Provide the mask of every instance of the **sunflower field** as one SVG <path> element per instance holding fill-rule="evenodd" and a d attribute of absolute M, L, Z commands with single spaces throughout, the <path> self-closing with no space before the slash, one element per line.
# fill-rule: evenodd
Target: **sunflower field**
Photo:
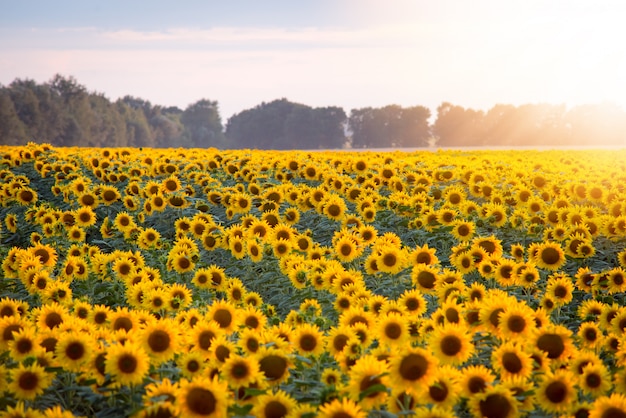
<path fill-rule="evenodd" d="M 626 150 L 319 152 L 197 149 L 61 148 L 32 143 L 21 147 L 0 147 L 0 417 L 334 417 L 506 417 L 525 416 L 626 417 Z"/>

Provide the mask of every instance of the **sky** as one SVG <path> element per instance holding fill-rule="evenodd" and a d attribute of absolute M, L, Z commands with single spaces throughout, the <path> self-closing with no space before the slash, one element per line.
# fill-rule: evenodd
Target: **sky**
<path fill-rule="evenodd" d="M 97 0 L 0 0 L 0 84 L 7 85 L 17 78 L 48 82 L 57 73 L 75 78 L 90 91 L 102 93 L 112 101 L 129 94 L 149 101 L 154 105 L 185 107 L 201 99 L 217 100 L 224 123 L 232 115 L 266 102 L 282 98 L 314 107 L 341 106 L 348 114 L 351 109 L 395 104 L 406 107 L 419 105 L 429 107 L 434 116 L 441 102 L 487 111 L 496 104 L 550 103 L 571 106 L 609 102 L 626 109 L 626 3 L 620 0 L 470 0 L 297 0 L 231 0 L 227 1 Z"/>

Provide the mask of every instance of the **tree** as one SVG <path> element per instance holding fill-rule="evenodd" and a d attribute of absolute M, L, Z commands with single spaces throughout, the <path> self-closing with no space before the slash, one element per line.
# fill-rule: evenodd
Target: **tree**
<path fill-rule="evenodd" d="M 0 143 L 7 145 L 23 145 L 28 142 L 28 138 L 26 134 L 26 130 L 23 124 L 19 118 L 10 95 L 8 91 L 3 87 L 0 91 Z"/>
<path fill-rule="evenodd" d="M 448 102 L 443 102 L 437 109 L 437 118 L 433 126 L 433 132 L 437 139 L 437 145 L 446 147 L 463 146 L 481 146 L 484 139 L 484 115 L 482 111 L 478 111 L 471 109 L 466 109 L 460 106 L 453 105 Z"/>
<path fill-rule="evenodd" d="M 357 148 L 413 147 L 420 146 L 426 146 L 430 135 L 430 130 L 428 120 L 431 112 L 423 106 L 404 108 L 398 105 L 389 105 L 381 108 L 372 108 L 352 109 L 349 120 L 349 126 L 352 133 L 352 147 Z"/>
<path fill-rule="evenodd" d="M 339 148 L 343 146 L 345 142 L 344 126 L 346 118 L 345 112 L 339 107 L 314 108 L 301 104 L 291 102 L 284 98 L 267 103 L 263 103 L 251 109 L 245 110 L 229 118 L 226 127 L 226 135 L 230 145 L 239 148 L 268 149 L 298 149 Z"/>
<path fill-rule="evenodd" d="M 200 148 L 215 147 L 222 148 L 225 144 L 225 139 L 217 102 L 204 99 L 202 99 L 187 107 L 183 112 L 180 119 L 184 127 L 184 134 L 187 140 L 187 146 Z"/>

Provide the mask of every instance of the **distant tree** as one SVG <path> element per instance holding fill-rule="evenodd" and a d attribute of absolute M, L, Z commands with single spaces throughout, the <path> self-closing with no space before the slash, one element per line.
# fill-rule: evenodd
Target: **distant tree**
<path fill-rule="evenodd" d="M 225 139 L 217 102 L 203 99 L 192 104 L 185 109 L 181 115 L 180 120 L 184 127 L 184 135 L 187 141 L 185 146 L 202 148 L 213 147 L 222 148 L 225 144 Z"/>
<path fill-rule="evenodd" d="M 0 88 L 0 144 L 9 145 L 22 145 L 27 144 L 28 140 L 25 127 L 19 118 L 10 95 L 6 88 Z"/>
<path fill-rule="evenodd" d="M 390 146 L 385 132 L 385 121 L 380 112 L 376 112 L 374 108 L 368 107 L 364 108 L 351 110 L 349 120 L 349 125 L 351 132 L 351 144 L 353 148 L 376 148 Z"/>
<path fill-rule="evenodd" d="M 291 102 L 285 98 L 262 104 L 234 115 L 227 121 L 226 134 L 230 146 L 241 148 L 264 149 L 300 149 L 339 148 L 343 146 L 345 142 L 344 126 L 346 118 L 345 112 L 339 107 L 313 108 L 308 106 Z"/>
<path fill-rule="evenodd" d="M 352 147 L 357 148 L 411 147 L 426 146 L 430 133 L 429 123 L 430 111 L 422 106 L 404 108 L 398 105 L 390 105 L 380 108 L 370 108 L 352 109 L 349 120 L 349 126 L 352 133 Z"/>
<path fill-rule="evenodd" d="M 434 134 L 437 139 L 437 145 L 446 147 L 455 146 L 473 146 L 482 145 L 484 136 L 484 112 L 471 109 L 466 109 L 460 106 L 454 105 L 448 102 L 443 102 L 437 109 L 437 118 L 432 129 Z"/>
<path fill-rule="evenodd" d="M 576 106 L 569 110 L 565 116 L 566 122 L 571 131 L 571 144 L 580 145 L 604 145 L 623 146 L 626 142 L 626 112 L 615 104 L 609 103 L 603 103 L 601 104 L 592 104 Z"/>
<path fill-rule="evenodd" d="M 90 134 L 93 143 L 105 147 L 120 147 L 129 145 L 126 130 L 127 129 L 126 122 L 121 114 L 117 111 L 116 107 L 111 104 L 107 98 L 102 95 L 92 94 L 89 98 L 90 106 L 92 113 L 92 122 Z"/>
<path fill-rule="evenodd" d="M 155 144 L 148 122 L 142 109 L 138 108 L 134 108 L 125 103 L 123 99 L 117 101 L 117 110 L 124 119 L 126 126 L 125 132 L 126 134 L 126 142 L 128 146 L 137 147 L 153 147 Z"/>

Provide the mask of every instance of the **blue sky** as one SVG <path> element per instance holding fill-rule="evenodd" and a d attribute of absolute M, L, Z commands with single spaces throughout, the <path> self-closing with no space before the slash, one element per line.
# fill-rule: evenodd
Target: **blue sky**
<path fill-rule="evenodd" d="M 114 100 L 129 93 L 163 106 L 175 105 L 182 108 L 202 98 L 219 101 L 223 122 L 234 113 L 280 97 L 313 106 L 342 106 L 348 113 L 351 108 L 397 104 L 404 106 L 423 105 L 434 111 L 442 101 L 485 110 L 498 103 L 521 104 L 538 102 L 573 105 L 609 101 L 626 108 L 626 27 L 622 22 L 626 14 L 626 4 L 617 0 L 584 1 L 496 0 L 432 0 L 206 1 L 96 1 L 0 0 L 0 83 L 5 85 L 17 78 L 30 78 L 43 83 L 58 73 L 73 76 L 90 90 L 100 92 Z"/>

